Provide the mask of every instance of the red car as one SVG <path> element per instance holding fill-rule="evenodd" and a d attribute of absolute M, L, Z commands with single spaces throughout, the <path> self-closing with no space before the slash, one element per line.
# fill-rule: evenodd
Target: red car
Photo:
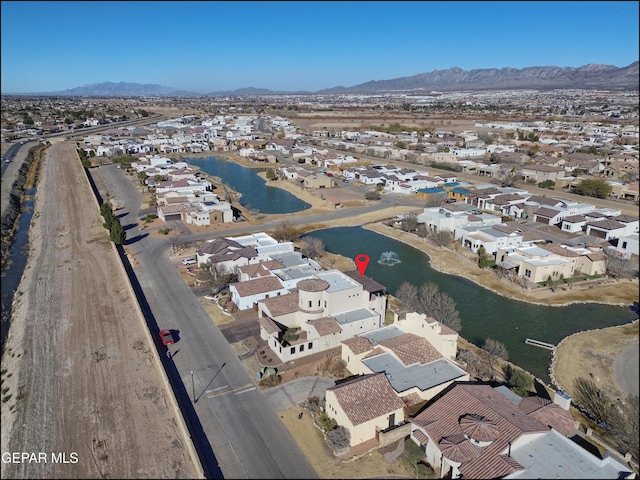
<path fill-rule="evenodd" d="M 159 334 L 162 341 L 163 345 L 169 345 L 175 343 L 175 340 L 171 331 L 172 330 L 165 329 L 161 330 L 160 330 Z"/>

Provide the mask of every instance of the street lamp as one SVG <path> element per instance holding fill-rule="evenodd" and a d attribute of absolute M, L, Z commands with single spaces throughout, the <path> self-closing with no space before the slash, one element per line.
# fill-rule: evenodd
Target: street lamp
<path fill-rule="evenodd" d="M 194 373 L 195 372 L 191 371 L 192 384 L 192 388 L 193 402 L 196 403 L 195 390 L 194 377 Z"/>

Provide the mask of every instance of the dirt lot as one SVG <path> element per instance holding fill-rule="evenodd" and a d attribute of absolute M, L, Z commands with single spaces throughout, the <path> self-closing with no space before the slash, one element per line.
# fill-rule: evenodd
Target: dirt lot
<path fill-rule="evenodd" d="M 579 378 L 591 380 L 614 400 L 621 398 L 634 390 L 637 396 L 637 372 L 634 379 L 628 378 L 616 368 L 615 363 L 619 354 L 627 349 L 636 348 L 636 365 L 639 345 L 639 321 L 630 324 L 602 329 L 595 331 L 580 332 L 565 338 L 556 349 L 552 366 L 552 376 L 560 387 L 572 396 L 575 396 L 574 381 Z M 636 380 L 635 389 L 630 385 Z"/>
<path fill-rule="evenodd" d="M 22 452 L 45 455 L 46 461 L 2 465 L 2 478 L 197 478 L 202 476 L 152 344 L 115 251 L 102 224 L 97 205 L 72 143 L 59 142 L 49 148 L 43 169 L 32 224 L 29 261 L 15 300 L 11 327 L 2 362 L 2 452 Z M 53 463 L 52 455 L 64 454 L 68 463 Z"/>

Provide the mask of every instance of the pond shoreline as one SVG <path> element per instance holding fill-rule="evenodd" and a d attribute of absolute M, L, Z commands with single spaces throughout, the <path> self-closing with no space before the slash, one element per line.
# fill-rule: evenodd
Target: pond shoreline
<path fill-rule="evenodd" d="M 439 247 L 428 241 L 424 241 L 413 235 L 388 226 L 378 222 L 363 225 L 362 228 L 383 235 L 411 246 L 421 251 L 429 256 L 431 268 L 441 273 L 458 276 L 473 282 L 477 285 L 504 297 L 536 305 L 560 307 L 576 304 L 589 303 L 594 303 L 618 306 L 627 306 L 638 300 L 638 279 L 622 280 L 605 279 L 595 284 L 574 284 L 572 290 L 554 292 L 546 288 L 526 290 L 512 284 L 505 279 L 498 278 L 492 271 L 479 269 L 472 261 L 471 256 L 462 254 L 446 248 Z M 602 301 L 603 298 L 619 298 L 621 301 Z M 585 298 L 587 290 L 591 298 Z"/>

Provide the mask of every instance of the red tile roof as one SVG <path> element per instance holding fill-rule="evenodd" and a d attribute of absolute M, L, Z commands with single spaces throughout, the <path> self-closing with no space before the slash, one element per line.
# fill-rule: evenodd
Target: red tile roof
<path fill-rule="evenodd" d="M 340 326 L 335 318 L 327 317 L 322 317 L 322 318 L 311 320 L 307 320 L 307 323 L 315 328 L 319 335 L 322 336 L 328 335 L 334 333 L 340 333 L 342 330 Z"/>
<path fill-rule="evenodd" d="M 527 402 L 522 409 L 490 386 L 481 384 L 457 384 L 439 399 L 413 419 L 413 423 L 423 428 L 431 440 L 437 442 L 440 449 L 450 460 L 463 462 L 459 469 L 465 478 L 500 478 L 512 473 L 517 469 L 516 464 L 506 460 L 503 455 L 508 446 L 524 434 L 549 431 L 549 426 L 527 413 L 533 406 Z M 490 432 L 496 437 L 488 445 L 481 447 L 464 437 L 465 431 L 470 432 L 473 418 L 482 418 L 484 436 Z"/>
<path fill-rule="evenodd" d="M 232 283 L 231 285 L 234 286 L 240 296 L 242 297 L 279 290 L 284 288 L 282 284 L 278 278 L 274 276 L 267 276 L 269 277 L 264 277 L 241 282 Z"/>
<path fill-rule="evenodd" d="M 396 337 L 386 340 L 380 341 L 379 345 L 387 348 L 393 352 L 404 365 L 410 365 L 416 363 L 423 365 L 443 357 L 425 338 L 411 333 L 405 333 Z"/>
<path fill-rule="evenodd" d="M 360 376 L 350 381 L 328 389 L 333 391 L 339 404 L 351 422 L 355 426 L 376 418 L 387 415 L 395 410 L 404 408 L 404 402 L 399 399 L 383 373 L 372 374 Z"/>

